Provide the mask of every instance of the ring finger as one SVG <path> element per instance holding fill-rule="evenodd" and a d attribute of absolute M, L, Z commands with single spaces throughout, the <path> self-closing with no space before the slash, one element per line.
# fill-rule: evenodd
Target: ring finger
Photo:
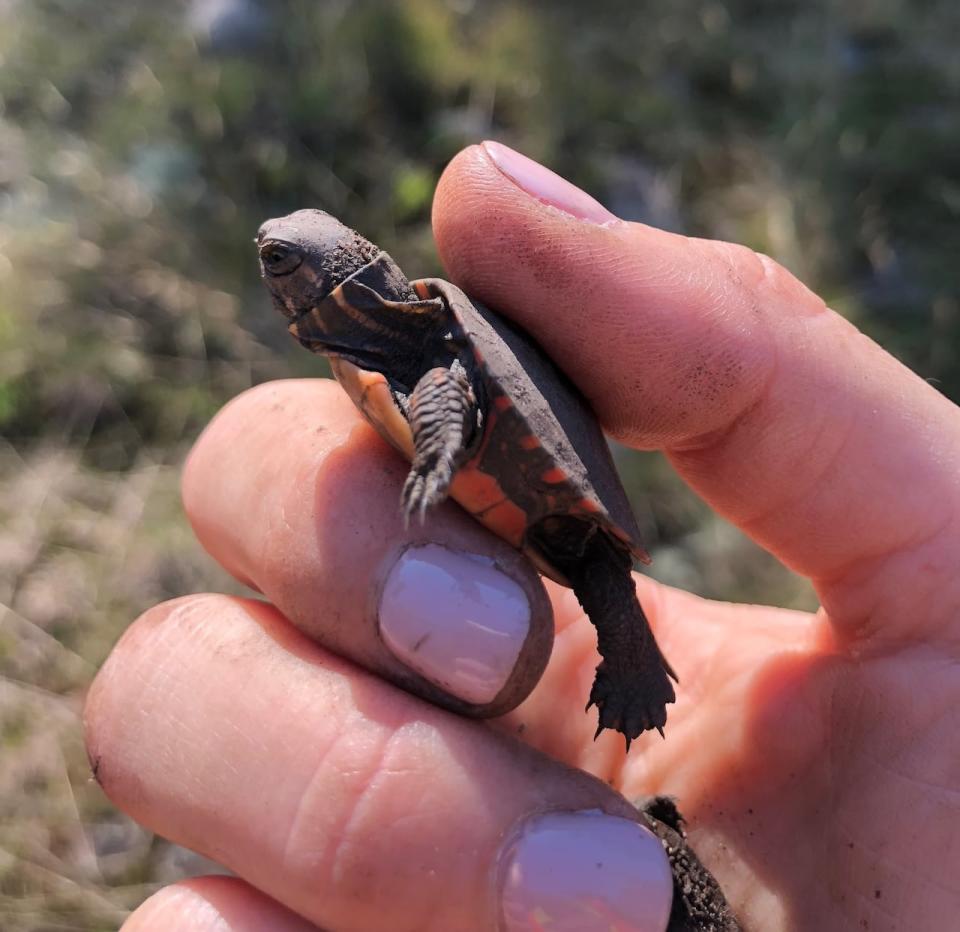
<path fill-rule="evenodd" d="M 86 715 L 88 749 L 96 777 L 115 804 L 147 826 L 226 865 L 257 888 L 323 928 L 417 930 L 527 929 L 532 915 L 558 929 L 594 928 L 602 914 L 605 927 L 662 932 L 671 906 L 670 869 L 658 839 L 638 823 L 636 810 L 602 782 L 551 760 L 507 736 L 415 698 L 318 646 L 265 603 L 219 596 L 192 596 L 156 608 L 133 625 L 115 649 L 91 689 Z"/>

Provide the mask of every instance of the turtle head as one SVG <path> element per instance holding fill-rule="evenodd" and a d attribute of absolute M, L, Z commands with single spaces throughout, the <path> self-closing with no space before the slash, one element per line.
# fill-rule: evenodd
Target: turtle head
<path fill-rule="evenodd" d="M 346 280 L 373 261 L 381 252 L 376 246 L 329 214 L 317 209 L 304 209 L 283 217 L 269 220 L 261 225 L 255 241 L 258 249 L 261 273 L 278 309 L 283 315 L 292 320 L 314 307 Z"/>
<path fill-rule="evenodd" d="M 440 307 L 436 319 L 424 312 L 413 286 L 387 254 L 330 215 L 320 210 L 301 210 L 287 216 L 267 221 L 261 226 L 256 239 L 262 277 L 292 336 L 312 351 L 343 358 L 369 368 L 383 368 L 389 358 L 392 373 L 409 373 L 420 368 L 425 327 L 440 326 Z M 384 327 L 385 318 L 396 319 L 396 327 Z M 416 304 L 416 312 L 407 315 Z"/>

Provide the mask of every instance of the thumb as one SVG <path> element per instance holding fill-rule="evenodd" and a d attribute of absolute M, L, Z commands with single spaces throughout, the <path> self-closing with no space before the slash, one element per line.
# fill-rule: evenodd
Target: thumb
<path fill-rule="evenodd" d="M 589 398 L 609 433 L 634 446 L 663 448 L 717 431 L 731 422 L 760 395 L 772 371 L 773 351 L 763 316 L 740 310 L 749 298 L 742 280 L 765 275 L 760 259 L 743 247 L 694 239 L 619 220 L 594 199 L 544 167 L 498 143 L 487 142 L 459 153 L 438 183 L 432 220 L 440 256 L 453 278 L 473 296 L 515 320 L 534 337 Z M 810 293 L 790 278 L 794 288 Z"/>
<path fill-rule="evenodd" d="M 793 569 L 813 579 L 832 622 L 851 631 L 861 631 L 864 621 L 915 638 L 956 624 L 955 573 L 960 482 L 954 465 L 960 457 L 960 413 L 954 405 L 844 320 L 771 259 L 737 245 L 685 237 L 618 220 L 593 199 L 543 167 L 495 142 L 460 152 L 440 179 L 432 219 L 440 255 L 458 285 L 524 327 L 586 395 L 609 433 L 632 446 L 664 449 L 682 477 L 711 505 Z M 923 581 L 905 587 L 904 577 Z"/>

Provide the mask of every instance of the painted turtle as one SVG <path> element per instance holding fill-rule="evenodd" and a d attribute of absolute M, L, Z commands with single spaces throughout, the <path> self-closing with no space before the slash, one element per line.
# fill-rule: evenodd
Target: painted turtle
<path fill-rule="evenodd" d="M 408 519 L 450 496 L 487 527 L 526 553 L 544 574 L 572 588 L 596 629 L 601 657 L 587 707 L 598 706 L 599 728 L 619 729 L 628 743 L 646 729 L 664 730 L 667 704 L 676 699 L 669 677 L 676 677 L 659 649 L 636 596 L 631 574 L 634 559 L 650 562 L 639 541 L 639 531 L 599 425 L 578 391 L 527 336 L 448 282 L 438 279 L 408 280 L 388 255 L 328 214 L 318 210 L 303 210 L 262 224 L 257 239 L 262 275 L 293 336 L 305 347 L 330 357 L 334 374 L 371 424 L 413 464 L 402 492 L 402 506 Z"/>

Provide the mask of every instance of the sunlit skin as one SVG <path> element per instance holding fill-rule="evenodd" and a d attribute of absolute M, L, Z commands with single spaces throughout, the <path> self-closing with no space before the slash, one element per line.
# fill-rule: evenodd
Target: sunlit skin
<path fill-rule="evenodd" d="M 208 928 L 210 915 L 227 916 L 227 928 L 308 929 L 281 902 L 320 926 L 409 929 L 490 928 L 492 834 L 539 804 L 618 808 L 616 798 L 547 758 L 596 774 L 629 799 L 655 792 L 675 794 L 691 823 L 693 841 L 748 927 L 761 930 L 946 929 L 960 911 L 956 840 L 960 827 L 956 710 L 960 705 L 960 468 L 960 411 L 847 323 L 774 263 L 741 247 L 685 238 L 628 223 L 589 224 L 537 203 L 502 175 L 476 146 L 458 155 L 441 180 L 434 206 L 435 239 L 451 280 L 525 326 L 588 396 L 613 437 L 640 448 L 661 448 L 696 493 L 816 586 L 824 608 L 816 614 L 708 602 L 638 577 L 639 594 L 681 682 L 664 739 L 646 734 L 626 757 L 615 734 L 592 741 L 595 721 L 581 710 L 596 661 L 594 636 L 571 591 L 549 584 L 558 635 L 547 673 L 529 700 L 490 727 L 432 707 L 329 653 L 291 625 L 288 618 L 327 646 L 377 661 L 381 647 L 352 623 L 376 565 L 405 534 L 396 504 L 407 467 L 365 424 L 337 385 L 317 381 L 276 383 L 247 392 L 218 417 L 193 452 L 184 478 L 185 507 L 203 545 L 227 570 L 269 596 L 278 608 L 216 596 L 196 596 L 156 609 L 133 625 L 92 690 L 87 713 L 89 745 L 104 787 L 116 804 L 152 828 L 230 864 L 243 880 L 198 882 L 161 893 L 130 918 L 127 929 Z M 427 520 L 426 538 L 491 554 L 504 547 L 448 503 Z M 429 872 L 411 883 L 411 856 L 433 851 Z"/>

